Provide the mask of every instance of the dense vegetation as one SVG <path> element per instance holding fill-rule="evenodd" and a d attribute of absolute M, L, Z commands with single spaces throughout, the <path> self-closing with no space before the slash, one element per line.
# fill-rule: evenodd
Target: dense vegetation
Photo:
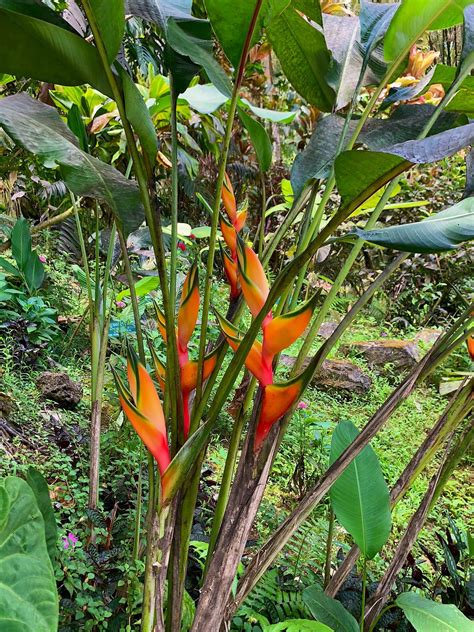
<path fill-rule="evenodd" d="M 474 4 L 466 0 L 403 0 L 399 2 L 338 2 L 327 0 L 0 0 L 0 632 L 90 630 L 300 632 L 402 630 L 466 632 L 474 628 L 472 479 L 474 322 L 473 283 L 474 196 L 473 143 Z"/>

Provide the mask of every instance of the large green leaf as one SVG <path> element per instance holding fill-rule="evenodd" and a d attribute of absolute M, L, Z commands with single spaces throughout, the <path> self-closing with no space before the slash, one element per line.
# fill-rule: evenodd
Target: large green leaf
<path fill-rule="evenodd" d="M 125 29 L 125 13 L 124 0 L 89 0 L 91 8 L 95 18 L 96 23 L 106 50 L 108 60 L 110 64 L 114 61 L 120 49 Z"/>
<path fill-rule="evenodd" d="M 466 617 L 453 605 L 449 605 L 443 604 L 429 600 L 414 592 L 407 592 L 398 596 L 396 603 L 403 611 L 410 622 L 417 632 L 473 632 L 474 627 L 474 623 Z"/>
<path fill-rule="evenodd" d="M 67 86 L 89 83 L 105 94 L 111 95 L 112 91 L 104 71 L 96 48 L 71 31 L 31 15 L 31 3 L 21 3 L 10 0 L 0 0 L 0 71 L 10 73 L 20 77 L 26 77 Z"/>
<path fill-rule="evenodd" d="M 44 267 L 40 260 L 36 250 L 33 249 L 24 268 L 24 274 L 26 282 L 31 291 L 35 291 L 41 287 L 44 281 L 45 275 Z"/>
<path fill-rule="evenodd" d="M 136 85 L 122 66 L 116 63 L 115 67 L 121 79 L 124 97 L 125 108 L 127 119 L 132 125 L 139 138 L 143 151 L 148 157 L 150 164 L 154 165 L 158 149 L 157 134 L 147 106 L 141 94 Z"/>
<path fill-rule="evenodd" d="M 410 47 L 428 30 L 436 30 L 450 27 L 463 22 L 463 9 L 473 1 L 471 0 L 425 0 L 403 0 L 400 6 L 392 20 L 385 37 L 384 45 L 385 59 L 389 61 L 396 59 L 400 54 L 407 53 Z"/>
<path fill-rule="evenodd" d="M 260 169 L 264 172 L 270 168 L 272 161 L 272 144 L 265 128 L 262 124 L 251 117 L 240 107 L 238 111 L 239 116 L 244 126 L 247 130 L 249 134 L 256 153 Z"/>
<path fill-rule="evenodd" d="M 294 0 L 286 9 L 267 22 L 267 33 L 274 50 L 288 79 L 295 89 L 310 103 L 322 111 L 332 111 L 336 94 L 327 81 L 331 58 L 322 30 L 315 25 L 310 24 L 301 14 L 307 15 L 316 5 L 305 0 Z"/>
<path fill-rule="evenodd" d="M 25 218 L 18 219 L 13 228 L 11 234 L 12 254 L 20 270 L 23 271 L 26 266 L 31 253 L 32 244 L 31 235 L 28 222 Z"/>
<path fill-rule="evenodd" d="M 357 236 L 368 242 L 406 252 L 421 253 L 434 253 L 454 249 L 463 242 L 474 239 L 474 197 L 469 197 L 450 208 L 435 214 L 419 222 L 388 227 L 388 228 L 367 231 L 356 229 Z"/>
<path fill-rule="evenodd" d="M 319 586 L 315 585 L 305 589 L 302 594 L 304 602 L 315 619 L 329 626 L 335 632 L 358 632 L 360 627 L 354 618 L 344 607 L 339 601 L 327 596 Z"/>
<path fill-rule="evenodd" d="M 191 59 L 193 63 L 205 70 L 210 80 L 219 91 L 226 96 L 230 96 L 232 92 L 232 87 L 229 79 L 223 69 L 215 59 L 212 54 L 212 43 L 210 40 L 197 37 L 185 30 L 186 22 L 181 26 L 171 18 L 168 20 L 167 37 L 168 44 L 179 54 Z"/>
<path fill-rule="evenodd" d="M 52 562 L 56 559 L 57 547 L 56 548 L 58 529 L 49 493 L 48 484 L 42 475 L 31 466 L 28 470 L 26 479 L 35 496 L 38 507 L 42 515 L 44 523 L 45 535 L 46 544 L 49 556 Z"/>
<path fill-rule="evenodd" d="M 0 100 L 0 125 L 18 144 L 38 156 L 51 166 L 59 164 L 62 175 L 69 188 L 77 195 L 95 198 L 109 205 L 125 234 L 137 229 L 143 221 L 144 215 L 137 186 L 135 182 L 126 178 L 118 171 L 111 166 L 85 153 L 79 148 L 77 139 L 62 121 L 55 109 L 36 101 L 27 95 L 21 93 Z"/>
<path fill-rule="evenodd" d="M 53 570 L 46 545 L 44 521 L 32 490 L 26 482 L 18 478 L 10 477 L 0 480 L 0 631 L 5 632 L 56 632 L 58 623 L 58 600 Z"/>
<path fill-rule="evenodd" d="M 353 538 L 366 558 L 371 559 L 380 551 L 390 535 L 391 519 L 389 491 L 381 470 L 377 456 L 371 447 L 367 446 L 351 463 L 331 487 L 330 496 L 334 512 L 338 520 Z M 340 421 L 333 434 L 331 447 L 330 460 L 331 465 L 345 451 L 359 434 L 357 429 L 350 421 Z"/>
<path fill-rule="evenodd" d="M 238 67 L 242 53 L 245 37 L 249 29 L 252 17 L 256 4 L 255 0 L 205 0 L 205 7 L 213 29 L 224 51 L 234 67 Z M 258 18 L 251 45 L 256 44 L 260 38 L 264 22 L 270 13 L 274 14 L 279 12 L 289 5 L 291 0 L 264 0 Z M 313 3 L 315 12 L 317 3 Z"/>
<path fill-rule="evenodd" d="M 351 212 L 392 179 L 414 165 L 435 162 L 452 155 L 474 142 L 474 124 L 470 123 L 420 140 L 411 140 L 384 148 L 383 152 L 361 151 L 352 150 L 341 153 L 335 161 L 335 170 L 337 185 L 342 198 L 342 208 L 347 212 Z"/>

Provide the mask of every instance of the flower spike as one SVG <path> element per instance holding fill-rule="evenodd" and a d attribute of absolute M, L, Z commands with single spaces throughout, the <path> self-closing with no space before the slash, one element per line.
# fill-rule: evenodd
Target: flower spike
<path fill-rule="evenodd" d="M 149 340 L 149 346 L 150 352 L 152 357 L 155 370 L 155 376 L 160 386 L 163 396 L 165 393 L 166 367 L 161 360 L 153 346 Z"/>
<path fill-rule="evenodd" d="M 262 265 L 255 252 L 240 239 L 238 241 L 238 259 L 240 279 L 241 285 L 245 300 L 251 312 L 254 317 L 258 314 L 266 301 L 269 293 L 269 288 L 267 279 Z M 267 315 L 267 322 L 271 315 Z"/>
<path fill-rule="evenodd" d="M 220 221 L 220 226 L 223 237 L 228 247 L 231 252 L 233 258 L 237 258 L 237 233 L 233 225 L 223 216 L 221 216 Z"/>
<path fill-rule="evenodd" d="M 300 396 L 303 388 L 303 383 L 300 377 L 285 384 L 271 384 L 265 387 L 261 411 L 256 431 L 254 447 L 256 452 L 260 449 L 264 441 L 274 424 L 287 412 Z"/>

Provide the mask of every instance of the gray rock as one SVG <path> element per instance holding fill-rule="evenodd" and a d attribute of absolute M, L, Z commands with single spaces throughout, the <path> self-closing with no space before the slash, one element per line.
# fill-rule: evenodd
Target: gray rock
<path fill-rule="evenodd" d="M 350 361 L 344 360 L 325 360 L 321 368 L 313 379 L 312 384 L 322 389 L 343 391 L 351 394 L 362 395 L 368 392 L 372 385 L 372 380 L 362 369 Z M 294 364 L 295 358 L 283 354 L 281 357 L 281 363 L 291 368 Z M 303 365 L 304 369 L 312 358 L 307 358 Z"/>
<path fill-rule="evenodd" d="M 320 327 L 318 333 L 319 336 L 325 339 L 328 339 L 334 332 L 335 331 L 339 324 L 338 322 L 330 321 L 326 322 L 323 322 Z"/>
<path fill-rule="evenodd" d="M 437 329 L 431 328 L 424 328 L 417 333 L 414 338 L 414 342 L 420 343 L 420 342 L 429 347 L 433 346 L 442 333 L 442 331 Z"/>
<path fill-rule="evenodd" d="M 410 369 L 420 360 L 422 355 L 417 343 L 413 340 L 404 341 L 402 340 L 377 340 L 373 341 L 353 342 L 341 348 L 341 352 L 346 355 L 353 351 L 361 354 L 371 368 L 383 370 L 386 365 L 391 365 L 392 368 L 399 371 Z"/>
<path fill-rule="evenodd" d="M 17 409 L 17 405 L 16 404 L 9 393 L 3 392 L 0 391 L 0 417 L 7 419 L 9 418 L 13 411 Z"/>
<path fill-rule="evenodd" d="M 79 403 L 83 395 L 83 391 L 81 385 L 75 382 L 64 372 L 55 372 L 47 371 L 40 374 L 36 382 L 37 386 L 40 391 L 43 398 L 54 401 L 64 408 L 73 408 Z"/>

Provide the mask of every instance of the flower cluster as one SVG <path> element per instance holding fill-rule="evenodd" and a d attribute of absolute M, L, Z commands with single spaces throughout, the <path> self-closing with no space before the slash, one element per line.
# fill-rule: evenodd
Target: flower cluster
<path fill-rule="evenodd" d="M 262 406 L 255 437 L 255 449 L 259 450 L 274 423 L 283 416 L 300 396 L 303 386 L 301 378 L 297 378 L 284 384 L 275 383 L 273 366 L 275 358 L 281 351 L 295 342 L 305 330 L 311 319 L 315 304 L 315 297 L 296 311 L 273 318 L 272 311 L 267 314 L 262 324 L 263 342 L 256 340 L 246 358 L 245 364 L 249 371 L 256 377 L 264 391 Z M 254 318 L 263 308 L 269 293 L 269 284 L 263 268 L 256 253 L 242 241 L 238 234 L 239 218 L 235 215 L 237 226 L 231 240 L 224 232 L 224 237 L 231 250 L 234 243 L 236 258 L 235 280 L 231 287 L 238 287 L 242 294 Z M 239 347 L 242 336 L 238 329 L 224 318 L 219 316 L 220 325 L 230 347 L 236 352 Z M 226 199 L 223 198 L 225 208 L 230 218 L 229 209 L 236 209 L 236 204 L 229 182 L 226 187 Z"/>

